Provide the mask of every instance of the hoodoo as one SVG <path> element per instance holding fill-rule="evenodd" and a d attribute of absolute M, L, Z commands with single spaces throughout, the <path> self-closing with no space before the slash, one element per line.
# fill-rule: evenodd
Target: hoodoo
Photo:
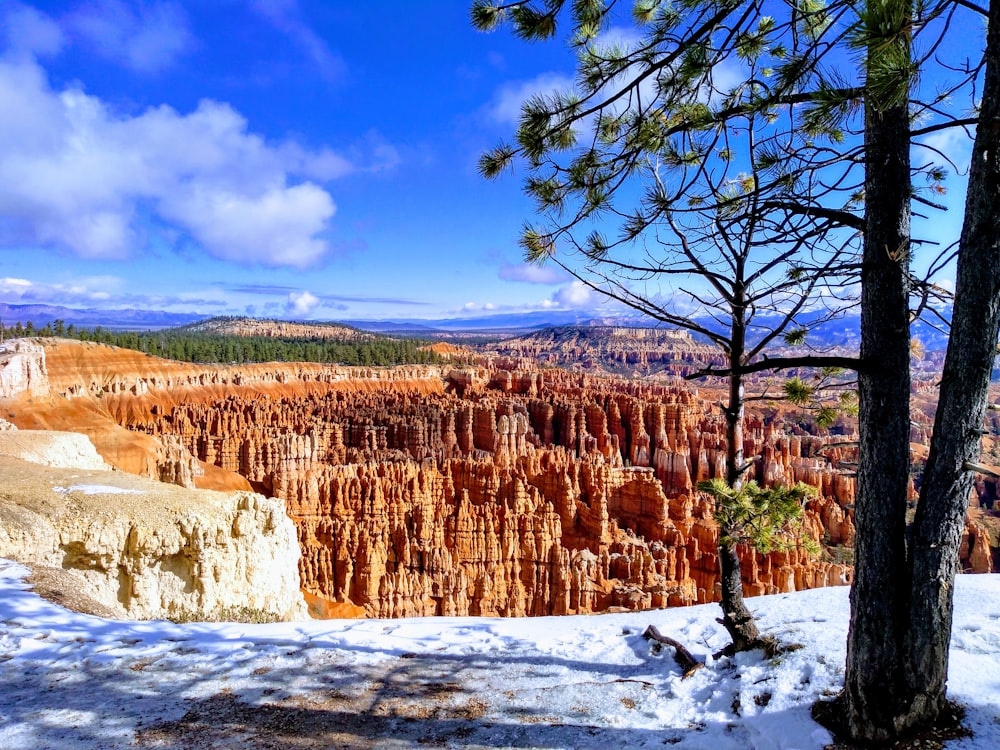
<path fill-rule="evenodd" d="M 301 585 L 317 612 L 388 617 L 419 615 L 529 615 L 583 613 L 706 602 L 717 598 L 716 527 L 707 502 L 694 488 L 696 481 L 720 474 L 724 451 L 722 416 L 690 386 L 650 384 L 525 367 L 524 360 L 496 360 L 492 365 L 455 370 L 445 367 L 355 368 L 308 365 L 199 366 L 166 361 L 111 347 L 57 340 L 44 343 L 46 391 L 23 392 L 6 400 L 10 421 L 24 429 L 74 429 L 88 435 L 107 462 L 124 470 L 190 487 L 255 490 L 282 500 L 297 531 Z M 753 469 L 761 483 L 807 481 L 820 491 L 809 504 L 800 534 L 830 544 L 851 543 L 853 478 L 832 466 L 844 449 L 778 420 L 754 416 L 747 423 L 745 453 L 760 456 Z M 765 556 L 743 550 L 746 593 L 771 593 L 849 582 L 851 567 L 794 549 Z"/>

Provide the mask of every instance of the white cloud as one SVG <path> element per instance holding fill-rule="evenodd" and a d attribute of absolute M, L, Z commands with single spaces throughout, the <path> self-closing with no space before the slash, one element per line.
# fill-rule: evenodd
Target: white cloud
<path fill-rule="evenodd" d="M 252 0 L 250 6 L 252 10 L 269 21 L 280 31 L 286 34 L 300 49 L 306 58 L 310 60 L 319 72 L 329 80 L 338 80 L 344 76 L 346 67 L 342 59 L 332 52 L 324 40 L 310 28 L 308 24 L 304 21 L 296 0 Z"/>
<path fill-rule="evenodd" d="M 469 301 L 453 312 L 471 313 L 478 312 L 524 312 L 554 310 L 569 310 L 601 311 L 603 315 L 619 314 L 627 309 L 621 304 L 611 300 L 603 294 L 594 291 L 577 279 L 557 289 L 550 298 L 538 301 L 511 305 L 499 305 L 494 303 Z"/>
<path fill-rule="evenodd" d="M 212 256 L 244 263 L 302 268 L 315 262 L 331 249 L 323 236 L 336 209 L 330 194 L 307 178 L 329 179 L 352 172 L 354 165 L 327 148 L 315 154 L 293 143 L 275 146 L 250 131 L 246 120 L 227 104 L 203 100 L 195 111 L 183 115 L 167 105 L 149 109 L 136 116 L 120 116 L 99 100 L 74 87 L 59 93 L 50 89 L 43 70 L 33 63 L 0 62 L 0 201 L 0 244 L 35 243 L 66 249 L 88 258 L 123 258 L 136 251 L 144 240 L 143 228 L 162 221 L 186 234 Z"/>
<path fill-rule="evenodd" d="M 356 166 L 352 161 L 328 148 L 323 148 L 316 152 L 310 152 L 295 143 L 285 143 L 279 148 L 287 167 L 296 173 L 308 178 L 324 182 L 343 177 L 350 174 L 356 170 Z"/>
<path fill-rule="evenodd" d="M 293 292 L 288 295 L 288 302 L 286 306 L 286 313 L 293 316 L 300 317 L 306 316 L 319 305 L 320 300 L 308 291 L 304 291 L 300 293 Z"/>
<path fill-rule="evenodd" d="M 496 122 L 507 125 L 516 125 L 520 117 L 522 104 L 534 95 L 549 95 L 558 92 L 572 91 L 574 84 L 573 79 L 568 76 L 551 72 L 542 74 L 528 81 L 507 82 L 497 92 L 488 110 L 490 117 Z"/>
<path fill-rule="evenodd" d="M 96 0 L 81 7 L 66 17 L 64 23 L 70 33 L 82 39 L 99 55 L 122 64 L 139 73 L 155 73 L 171 66 L 176 59 L 193 46 L 193 38 L 187 27 L 186 15 L 178 4 L 166 2 L 146 2 L 131 4 L 118 0 Z"/>
<path fill-rule="evenodd" d="M 536 264 L 527 263 L 515 264 L 506 263 L 501 266 L 498 275 L 501 280 L 541 284 L 554 284 L 565 283 L 570 277 L 562 269 L 551 266 L 540 266 Z"/>
<path fill-rule="evenodd" d="M 605 299 L 603 295 L 599 295 L 592 290 L 580 281 L 576 280 L 571 283 L 561 288 L 554 294 L 552 299 L 557 303 L 563 306 L 571 308 L 585 308 L 594 306 Z"/>
<path fill-rule="evenodd" d="M 963 166 L 967 165 L 970 158 L 974 133 L 967 132 L 965 128 L 951 127 L 928 135 L 920 139 L 919 143 L 927 148 L 924 153 L 930 153 L 930 159 L 953 172 L 952 164 Z"/>
<path fill-rule="evenodd" d="M 310 265 L 321 258 L 328 248 L 327 243 L 315 236 L 323 230 L 336 209 L 328 193 L 312 184 L 307 183 L 290 187 L 277 187 L 258 194 L 248 195 L 208 186 L 187 187 L 161 199 L 161 212 L 164 217 L 190 229 L 191 233 L 217 257 L 236 262 L 250 260 L 273 266 L 285 265 L 300 268 Z"/>
<path fill-rule="evenodd" d="M 0 294 L 5 302 L 17 304 L 39 304 L 78 305 L 110 299 L 112 295 L 120 291 L 124 285 L 122 279 L 114 276 L 86 276 L 59 283 L 38 282 L 19 278 L 0 278 Z"/>
<path fill-rule="evenodd" d="M 635 27 L 613 26 L 601 32 L 594 40 L 593 45 L 598 48 L 603 48 L 618 47 L 624 49 L 632 49 L 640 45 L 644 40 L 643 35 L 639 29 Z"/>
<path fill-rule="evenodd" d="M 0 11 L 0 41 L 6 54 L 15 59 L 30 59 L 38 55 L 50 55 L 59 52 L 63 47 L 65 39 L 62 31 L 56 22 L 36 9 L 17 2 L 4 3 Z"/>

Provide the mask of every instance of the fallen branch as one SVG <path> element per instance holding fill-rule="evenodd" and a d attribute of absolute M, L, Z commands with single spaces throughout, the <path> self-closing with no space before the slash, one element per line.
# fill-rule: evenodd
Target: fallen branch
<path fill-rule="evenodd" d="M 1000 477 L 1000 467 L 970 462 L 965 462 L 963 465 L 963 469 L 970 471 L 995 477 Z"/>
<path fill-rule="evenodd" d="M 682 644 L 675 640 L 661 634 L 654 625 L 649 625 L 643 635 L 645 639 L 655 641 L 660 644 L 666 645 L 674 648 L 674 657 L 676 662 L 681 668 L 683 672 L 683 678 L 687 678 L 699 669 L 705 667 L 704 662 L 698 661 Z"/>

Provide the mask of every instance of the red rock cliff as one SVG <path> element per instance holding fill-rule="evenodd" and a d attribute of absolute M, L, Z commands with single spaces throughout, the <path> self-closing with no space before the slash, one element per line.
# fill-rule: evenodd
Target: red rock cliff
<path fill-rule="evenodd" d="M 722 414 L 693 389 L 532 369 L 522 360 L 499 361 L 489 368 L 351 368 L 301 364 L 213 367 L 174 363 L 100 345 L 58 342 L 46 346 L 50 395 L 23 400 L 14 406 L 18 426 L 87 431 L 106 460 L 124 469 L 173 482 L 209 487 L 251 486 L 284 499 L 299 533 L 302 581 L 308 595 L 331 612 L 391 616 L 444 614 L 525 615 L 598 612 L 617 607 L 637 609 L 717 599 L 717 530 L 706 499 L 693 489 L 696 481 L 721 474 L 724 455 Z M 854 497 L 853 478 L 829 468 L 847 450 L 753 414 L 745 431 L 745 454 L 761 456 L 753 469 L 761 483 L 807 481 L 821 490 L 810 504 L 801 533 L 832 545 L 851 543 L 854 528 L 846 506 Z M 744 550 L 745 589 L 753 595 L 848 582 L 851 568 L 794 551 L 763 556 Z"/>
<path fill-rule="evenodd" d="M 435 377 L 347 381 L 323 390 L 234 392 L 223 398 L 171 400 L 136 408 L 125 398 L 110 409 L 116 419 L 161 441 L 169 436 L 204 463 L 244 476 L 255 487 L 285 499 L 299 531 L 306 592 L 326 600 L 353 604 L 374 617 L 445 614 L 530 615 L 604 611 L 617 606 L 635 609 L 709 601 L 716 598 L 716 530 L 707 502 L 693 490 L 694 481 L 721 473 L 724 452 L 721 417 L 691 389 L 592 379 L 563 372 L 465 369 Z M 843 506 L 853 498 L 853 480 L 832 470 L 820 453 L 826 439 L 785 434 L 781 428 L 753 416 L 746 431 L 746 454 L 762 456 L 755 469 L 760 482 L 811 481 L 823 494 L 811 503 L 802 533 L 833 544 L 850 543 L 854 528 Z M 850 569 L 796 552 L 761 556 L 745 551 L 746 589 L 751 595 L 848 582 Z"/>

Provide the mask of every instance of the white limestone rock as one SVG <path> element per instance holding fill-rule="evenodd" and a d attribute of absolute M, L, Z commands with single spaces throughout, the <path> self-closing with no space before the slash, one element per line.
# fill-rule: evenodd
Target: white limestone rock
<path fill-rule="evenodd" d="M 285 512 L 283 501 L 249 492 L 218 492 L 180 488 L 120 472 L 43 466 L 0 455 L 0 557 L 69 570 L 85 580 L 96 598 L 121 616 L 139 619 L 173 617 L 198 613 L 210 616 L 223 610 L 244 608 L 272 613 L 283 619 L 306 618 L 298 571 L 299 549 L 294 525 Z"/>
<path fill-rule="evenodd" d="M 96 450 L 90 439 L 86 436 L 78 433 L 35 430 L 15 430 L 0 431 L 0 455 L 11 456 L 31 463 L 60 468 L 72 468 L 96 470 L 111 470 Z"/>
<path fill-rule="evenodd" d="M 40 396 L 49 394 L 49 384 L 46 366 L 44 347 L 27 339 L 17 339 L 0 344 L 0 399 L 8 399 L 24 394 L 31 396 Z"/>

